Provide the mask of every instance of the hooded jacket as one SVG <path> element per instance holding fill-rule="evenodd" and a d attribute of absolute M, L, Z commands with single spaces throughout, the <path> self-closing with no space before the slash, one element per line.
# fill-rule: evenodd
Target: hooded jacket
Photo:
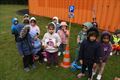
<path fill-rule="evenodd" d="M 78 35 L 78 37 L 80 41 L 80 43 L 82 43 L 84 39 L 88 38 L 87 37 L 87 32 L 86 32 L 82 30 L 81 30 Z M 92 23 L 90 22 L 86 22 L 82 24 L 84 25 L 82 26 L 86 26 L 88 30 L 92 27 L 93 27 Z"/>
<path fill-rule="evenodd" d="M 98 31 L 95 29 L 92 28 L 88 30 L 87 33 L 87 39 L 84 40 L 81 44 L 80 50 L 79 51 L 78 60 L 83 60 L 84 63 L 99 63 L 100 61 L 101 53 L 102 49 L 101 51 L 101 47 L 100 43 L 95 40 L 96 41 L 90 41 L 89 38 L 89 36 L 90 38 L 89 33 L 95 31 L 96 34 L 98 34 Z"/>
<path fill-rule="evenodd" d="M 11 31 L 14 36 L 15 36 L 15 40 L 16 42 L 20 42 L 22 40 L 19 38 L 20 32 L 24 26 L 23 24 L 18 24 L 20 23 L 15 24 L 15 22 L 18 20 L 15 18 L 13 18 L 12 21 Z"/>
<path fill-rule="evenodd" d="M 55 32 L 57 32 L 60 28 L 59 20 L 58 17 L 53 17 L 53 19 L 56 19 L 56 22 L 52 22 L 55 26 Z"/>
<path fill-rule="evenodd" d="M 33 53 L 33 49 L 32 42 L 33 41 L 31 35 L 30 37 L 29 31 L 30 27 L 29 29 L 26 25 L 21 31 L 20 34 L 20 39 L 21 37 L 22 41 L 20 41 L 21 45 L 20 47 L 22 48 L 20 48 L 22 52 L 21 56 L 22 55 L 29 55 Z M 23 33 L 24 33 L 24 34 L 23 35 Z"/>
<path fill-rule="evenodd" d="M 59 35 L 58 34 L 54 32 L 55 33 L 51 34 L 48 32 L 46 33 L 45 34 L 42 40 L 42 44 L 43 46 L 47 46 L 47 48 L 45 48 L 46 51 L 52 53 L 59 51 L 57 50 L 59 49 L 54 47 L 56 44 L 59 48 L 60 43 L 61 45 L 61 40 Z"/>

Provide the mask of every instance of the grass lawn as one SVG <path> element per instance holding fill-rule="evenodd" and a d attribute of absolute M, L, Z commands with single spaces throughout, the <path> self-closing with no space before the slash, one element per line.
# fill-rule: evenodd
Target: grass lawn
<path fill-rule="evenodd" d="M 22 16 L 16 14 L 17 9 L 18 10 L 25 9 L 28 7 L 21 5 L 0 5 L 0 80 L 87 80 L 87 78 L 79 79 L 76 78 L 76 76 L 79 72 L 80 71 L 75 72 L 71 72 L 70 69 L 65 69 L 60 67 L 58 68 L 51 67 L 53 68 L 47 70 L 45 65 L 41 65 L 37 64 L 37 69 L 33 70 L 32 70 L 28 73 L 24 72 L 23 70 L 23 66 L 21 57 L 18 55 L 18 51 L 17 51 L 15 43 L 14 38 L 11 34 L 11 29 L 10 31 L 11 25 L 11 21 L 12 17 L 16 17 L 19 18 L 20 22 L 22 20 Z M 113 78 L 117 76 L 120 77 L 120 56 L 111 56 L 105 68 L 104 74 L 103 76 L 103 80 L 113 80 Z M 77 35 L 80 30 L 81 29 L 79 25 L 75 24 L 72 24 L 71 34 L 70 41 L 70 49 L 71 61 L 73 60 L 75 56 L 76 40 Z M 40 27 L 41 33 L 41 37 L 40 35 L 41 39 L 46 31 L 45 27 L 51 20 L 51 19 L 43 17 L 37 17 L 38 23 L 38 24 Z"/>

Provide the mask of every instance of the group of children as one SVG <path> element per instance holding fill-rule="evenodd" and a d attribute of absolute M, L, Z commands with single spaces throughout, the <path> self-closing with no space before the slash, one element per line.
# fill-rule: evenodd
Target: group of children
<path fill-rule="evenodd" d="M 91 22 L 87 22 L 83 24 L 83 28 L 79 33 L 77 39 L 78 46 L 79 50 L 79 52 L 78 56 L 77 61 L 80 61 L 80 63 L 82 66 L 81 73 L 78 74 L 77 77 L 80 78 L 83 76 L 85 76 L 85 72 L 88 68 L 88 80 L 93 80 L 93 78 L 97 71 L 98 71 L 97 80 L 101 80 L 105 65 L 109 57 L 110 53 L 115 51 L 115 53 L 120 54 L 120 29 L 119 29 L 114 32 L 116 33 L 111 36 L 111 34 L 107 31 L 103 31 L 99 37 L 99 33 L 100 34 L 96 26 L 94 26 Z"/>
<path fill-rule="evenodd" d="M 12 33 L 15 37 L 16 44 L 19 52 L 23 59 L 24 69 L 26 72 L 30 71 L 30 67 L 34 68 L 32 69 L 36 68 L 35 64 L 34 63 L 36 60 L 40 62 L 38 63 L 44 63 L 42 62 L 47 61 L 47 68 L 51 68 L 50 67 L 52 64 L 56 66 L 54 67 L 58 67 L 58 56 L 65 53 L 65 48 L 67 44 L 67 40 L 69 35 L 68 27 L 67 23 L 63 21 L 60 24 L 57 17 L 53 17 L 52 22 L 50 22 L 47 26 L 47 30 L 43 37 L 43 39 L 39 40 L 40 31 L 39 27 L 37 25 L 37 21 L 35 17 L 31 17 L 31 19 L 28 14 L 25 14 L 23 19 L 23 23 L 19 23 L 18 19 L 17 18 L 13 18 L 12 22 L 12 26 L 11 29 Z"/>
<path fill-rule="evenodd" d="M 43 64 L 45 55 L 44 57 L 43 51 L 46 55 L 47 61 L 47 68 L 50 68 L 52 64 L 56 66 L 54 67 L 58 67 L 58 60 L 59 62 L 58 56 L 62 55 L 60 54 L 65 54 L 65 48 L 68 43 L 69 32 L 67 23 L 63 21 L 60 24 L 58 18 L 59 17 L 53 17 L 51 22 L 46 26 L 47 30 L 45 34 L 44 35 L 42 40 L 39 39 L 40 31 L 39 27 L 37 26 L 37 22 L 34 16 L 30 18 L 28 14 L 25 14 L 24 17 L 23 22 L 24 23 L 20 24 L 17 18 L 13 18 L 12 23 L 13 23 L 11 28 L 12 32 L 12 33 L 15 37 L 16 44 L 19 52 L 23 59 L 24 69 L 26 72 L 30 71 L 30 67 L 31 65 L 33 69 L 34 68 L 36 67 L 34 63 L 37 59 L 41 64 L 42 62 Z M 120 31 L 119 29 L 115 31 L 115 34 L 111 36 L 111 34 L 107 31 L 103 31 L 100 37 L 100 34 L 98 30 L 98 25 L 95 21 L 93 22 L 87 22 L 82 25 L 83 27 L 83 28 L 79 33 L 77 37 L 78 49 L 79 53 L 76 60 L 77 62 L 80 61 L 80 63 L 82 66 L 81 73 L 76 76 L 79 78 L 80 78 L 83 76 L 85 76 L 85 72 L 88 68 L 88 80 L 92 80 L 94 75 L 96 74 L 97 70 L 99 70 L 97 77 L 97 80 L 101 80 L 101 79 L 104 69 L 106 63 L 112 50 L 113 50 L 113 53 L 115 53 L 119 54 L 120 52 Z"/>

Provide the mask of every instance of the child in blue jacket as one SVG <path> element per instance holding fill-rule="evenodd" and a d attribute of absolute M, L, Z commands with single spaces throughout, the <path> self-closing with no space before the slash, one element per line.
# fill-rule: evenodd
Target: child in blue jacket
<path fill-rule="evenodd" d="M 37 60 L 39 60 L 39 63 L 43 63 L 44 55 L 43 57 L 42 50 L 42 43 L 40 39 L 39 40 L 38 35 L 35 31 L 35 34 L 34 32 L 32 36 L 33 40 L 32 42 L 33 48 L 33 57 L 34 61 Z"/>
<path fill-rule="evenodd" d="M 23 57 L 24 70 L 27 72 L 30 71 L 30 67 L 31 65 L 34 70 L 35 66 L 33 60 L 33 49 L 32 42 L 32 38 L 29 33 L 30 28 L 29 25 L 27 25 L 21 30 L 20 35 L 19 37 L 23 40 L 20 42 L 21 44 L 20 48 L 21 47 L 22 54 L 21 54 Z"/>

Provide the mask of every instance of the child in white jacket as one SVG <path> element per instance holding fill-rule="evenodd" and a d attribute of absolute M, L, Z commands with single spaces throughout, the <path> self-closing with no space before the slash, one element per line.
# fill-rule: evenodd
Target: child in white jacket
<path fill-rule="evenodd" d="M 55 66 L 58 67 L 58 48 L 61 43 L 61 41 L 60 36 L 56 33 L 55 32 L 55 27 L 53 23 L 49 23 L 51 24 L 48 24 L 48 32 L 46 33 L 45 34 L 42 41 L 42 44 L 46 52 L 47 56 L 47 61 L 48 59 L 47 64 L 47 68 L 50 68 L 50 66 L 53 62 Z"/>

